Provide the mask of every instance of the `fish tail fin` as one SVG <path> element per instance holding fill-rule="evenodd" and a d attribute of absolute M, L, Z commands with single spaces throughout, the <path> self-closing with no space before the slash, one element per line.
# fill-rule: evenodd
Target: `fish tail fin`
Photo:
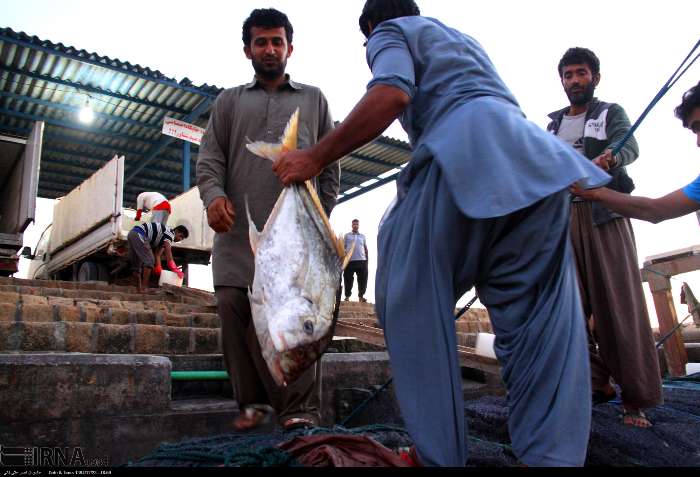
<path fill-rule="evenodd" d="M 257 229 L 252 219 L 249 207 L 247 193 L 244 197 L 246 213 L 247 218 L 249 226 L 249 239 L 254 256 L 257 251 L 258 244 L 260 240 L 261 233 Z"/>
<path fill-rule="evenodd" d="M 280 139 L 280 143 L 275 144 L 261 141 L 250 142 L 245 146 L 249 151 L 258 156 L 269 159 L 274 162 L 284 153 L 297 148 L 298 123 L 299 119 L 299 108 L 297 108 L 290 118 L 287 124 L 283 135 Z"/>

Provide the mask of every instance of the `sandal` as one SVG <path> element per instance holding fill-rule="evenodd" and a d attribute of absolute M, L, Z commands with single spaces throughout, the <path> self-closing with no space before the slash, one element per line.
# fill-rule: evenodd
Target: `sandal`
<path fill-rule="evenodd" d="M 275 411 L 271 406 L 263 404 L 252 404 L 244 407 L 238 416 L 234 419 L 233 424 L 234 429 L 241 431 L 263 430 L 269 428 L 274 422 Z"/>
<path fill-rule="evenodd" d="M 291 417 L 283 420 L 282 426 L 285 431 L 289 431 L 297 429 L 307 429 L 312 428 L 317 426 L 317 423 L 313 419 L 306 417 Z"/>
<path fill-rule="evenodd" d="M 631 411 L 623 408 L 623 424 L 641 428 L 648 428 L 654 426 L 642 410 Z"/>

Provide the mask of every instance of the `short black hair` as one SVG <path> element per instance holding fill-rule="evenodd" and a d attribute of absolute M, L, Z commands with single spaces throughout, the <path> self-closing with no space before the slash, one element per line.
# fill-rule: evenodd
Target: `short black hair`
<path fill-rule="evenodd" d="M 698 84 L 687 91 L 683 95 L 681 104 L 675 108 L 675 116 L 682 121 L 684 127 L 690 127 L 689 118 L 693 111 L 700 106 L 700 81 Z"/>
<path fill-rule="evenodd" d="M 367 0 L 365 4 L 361 15 L 359 18 L 359 25 L 362 32 L 366 38 L 369 37 L 369 22 L 375 28 L 383 21 L 406 16 L 415 16 L 420 15 L 420 9 L 413 0 Z"/>
<path fill-rule="evenodd" d="M 560 78 L 563 77 L 563 70 L 565 66 L 576 64 L 587 64 L 591 70 L 592 74 L 596 77 L 600 71 L 600 61 L 593 51 L 586 48 L 578 47 L 574 47 L 568 49 L 562 57 L 558 65 L 558 70 Z"/>
<path fill-rule="evenodd" d="M 253 10 L 248 18 L 244 22 L 242 30 L 242 39 L 245 46 L 249 46 L 252 39 L 252 27 L 257 27 L 265 29 L 270 29 L 284 27 L 287 41 L 291 45 L 293 37 L 293 28 L 287 16 L 283 13 L 273 8 L 267 9 L 257 9 Z"/>
<path fill-rule="evenodd" d="M 185 240 L 186 239 L 189 237 L 189 232 L 186 226 L 184 225 L 177 225 L 173 230 L 173 232 L 180 232 Z"/>
<path fill-rule="evenodd" d="M 359 219 L 354 219 L 353 218 L 352 223 L 357 222 L 359 223 Z"/>

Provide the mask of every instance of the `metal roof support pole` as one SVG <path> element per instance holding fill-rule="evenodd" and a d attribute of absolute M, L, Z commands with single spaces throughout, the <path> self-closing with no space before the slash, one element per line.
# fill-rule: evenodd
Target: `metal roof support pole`
<path fill-rule="evenodd" d="M 190 188 L 191 160 L 191 143 L 185 140 L 183 146 L 183 183 L 183 192 L 187 192 Z"/>

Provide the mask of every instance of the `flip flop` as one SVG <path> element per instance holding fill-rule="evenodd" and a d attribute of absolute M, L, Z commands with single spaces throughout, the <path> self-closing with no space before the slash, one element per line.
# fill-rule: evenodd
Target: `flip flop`
<path fill-rule="evenodd" d="M 304 417 L 292 417 L 284 420 L 282 425 L 285 431 L 289 431 L 297 429 L 306 429 L 316 427 L 317 423 L 313 419 Z"/>
<path fill-rule="evenodd" d="M 266 430 L 274 425 L 274 421 L 275 411 L 271 406 L 263 404 L 252 404 L 244 407 L 238 416 L 234 419 L 233 424 L 235 430 L 242 431 Z"/>
<path fill-rule="evenodd" d="M 632 411 L 628 411 L 627 409 L 623 409 L 623 424 L 625 425 L 632 426 L 644 429 L 652 427 L 653 425 L 646 415 L 642 410 Z M 650 425 L 646 426 L 640 426 L 633 423 L 638 420 L 643 420 L 645 421 Z"/>

